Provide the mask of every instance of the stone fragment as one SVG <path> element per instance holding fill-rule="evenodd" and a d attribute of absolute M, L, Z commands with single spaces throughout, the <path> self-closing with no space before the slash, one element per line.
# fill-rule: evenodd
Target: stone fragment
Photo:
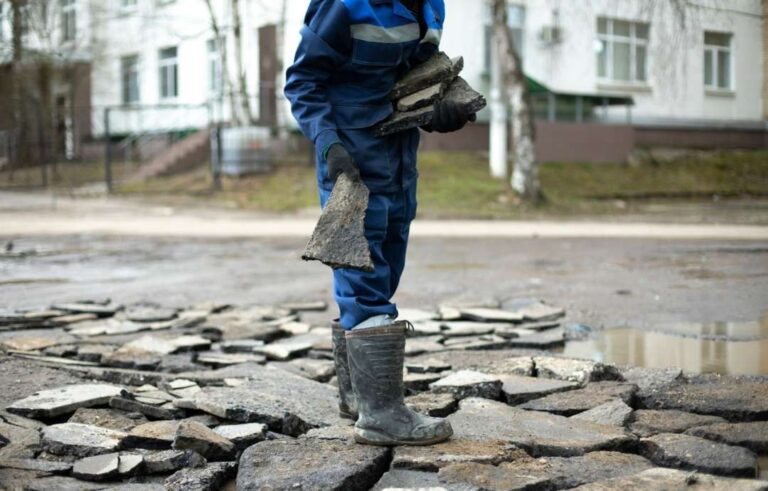
<path fill-rule="evenodd" d="M 35 351 L 44 349 L 58 344 L 59 342 L 49 337 L 17 337 L 15 338 L 7 339 L 0 342 L 0 350 L 29 351 Z"/>
<path fill-rule="evenodd" d="M 136 426 L 148 422 L 143 415 L 135 413 L 127 413 L 112 409 L 88 408 L 80 408 L 69 418 L 68 422 L 85 424 L 97 426 L 114 430 L 126 432 Z"/>
<path fill-rule="evenodd" d="M 458 337 L 447 339 L 443 343 L 446 348 L 450 350 L 496 350 L 508 347 L 508 339 L 491 334 L 490 335 Z"/>
<path fill-rule="evenodd" d="M 120 305 L 108 303 L 103 305 L 95 303 L 72 302 L 74 303 L 65 303 L 52 305 L 52 308 L 56 310 L 78 314 L 93 314 L 99 317 L 111 317 L 124 307 Z"/>
<path fill-rule="evenodd" d="M 491 465 L 474 463 L 458 463 L 440 469 L 438 476 L 440 483 L 449 485 L 450 490 L 462 485 L 463 489 L 481 490 L 492 490 L 521 491 L 537 489 L 546 489 L 548 478 L 505 472 L 505 470 Z"/>
<path fill-rule="evenodd" d="M 768 383 L 739 379 L 725 379 L 721 382 L 677 384 L 649 394 L 642 399 L 643 405 L 650 409 L 676 409 L 699 414 L 720 416 L 731 421 L 751 421 L 768 419 Z"/>
<path fill-rule="evenodd" d="M 76 357 L 79 360 L 95 363 L 99 363 L 108 356 L 113 354 L 116 350 L 114 346 L 102 344 L 90 344 L 86 345 L 80 345 L 78 348 Z"/>
<path fill-rule="evenodd" d="M 178 426 L 173 444 L 173 448 L 179 450 L 192 450 L 202 455 L 209 460 L 229 460 L 234 456 L 235 444 L 214 431 L 199 423 L 192 421 L 182 421 Z"/>
<path fill-rule="evenodd" d="M 449 370 L 452 368 L 450 364 L 441 360 L 435 359 L 427 359 L 418 361 L 405 360 L 405 367 L 409 373 L 438 373 Z"/>
<path fill-rule="evenodd" d="M 445 322 L 441 323 L 443 330 L 442 334 L 447 337 L 476 336 L 494 333 L 497 325 L 493 324 L 487 324 L 482 322 L 462 321 L 454 321 L 452 322 Z"/>
<path fill-rule="evenodd" d="M 328 308 L 328 302 L 321 300 L 314 301 L 305 301 L 287 302 L 279 305 L 278 308 L 287 310 L 292 313 L 305 312 L 325 312 Z"/>
<path fill-rule="evenodd" d="M 324 440 L 305 438 L 307 439 L 265 441 L 252 446 L 243 453 L 237 477 L 237 489 L 241 491 L 271 489 L 294 489 L 315 490 L 338 489 L 370 489 L 387 468 L 389 450 L 381 447 L 354 444 L 336 440 Z"/>
<path fill-rule="evenodd" d="M 36 419 L 46 419 L 70 413 L 81 407 L 93 407 L 107 404 L 110 398 L 120 394 L 121 388 L 116 386 L 101 384 L 78 384 L 59 388 L 40 391 L 26 398 L 16 401 L 6 408 L 8 412 Z"/>
<path fill-rule="evenodd" d="M 422 393 L 406 397 L 405 402 L 410 408 L 420 413 L 435 417 L 445 417 L 454 412 L 458 405 L 458 401 L 452 394 L 446 393 L 423 392 Z"/>
<path fill-rule="evenodd" d="M 60 462 L 29 458 L 10 458 L 6 459 L 0 459 L 0 468 L 26 470 L 33 471 L 37 471 L 48 474 L 66 474 L 70 472 L 72 468 L 72 464 L 65 462 Z"/>
<path fill-rule="evenodd" d="M 316 382 L 279 370 L 263 367 L 256 365 L 250 373 L 253 380 L 236 387 L 207 387 L 192 397 L 191 402 L 195 408 L 221 418 L 243 423 L 257 422 L 266 424 L 274 431 L 293 436 L 301 434 L 312 428 L 333 425 L 339 422 L 336 389 L 326 384 Z"/>
<path fill-rule="evenodd" d="M 280 329 L 286 332 L 291 335 L 299 335 L 308 333 L 311 329 L 311 325 L 303 322 L 292 321 L 280 325 Z"/>
<path fill-rule="evenodd" d="M 660 466 L 677 468 L 727 476 L 746 477 L 756 477 L 757 461 L 755 454 L 746 449 L 715 442 L 689 435 L 681 434 L 659 434 L 648 438 L 640 440 L 641 453 L 650 460 Z"/>
<path fill-rule="evenodd" d="M 605 381 L 607 382 L 593 382 L 580 389 L 557 393 L 527 402 L 519 406 L 520 408 L 537 411 L 544 411 L 569 416 L 589 410 L 618 398 L 626 403 L 631 404 L 633 396 L 637 389 L 636 385 L 619 382 Z"/>
<path fill-rule="evenodd" d="M 124 312 L 125 318 L 131 321 L 138 322 L 157 322 L 168 321 L 176 318 L 179 309 L 165 307 L 152 302 L 143 302 L 128 306 Z"/>
<path fill-rule="evenodd" d="M 448 393 L 453 395 L 457 399 L 464 399 L 470 397 L 480 397 L 488 399 L 497 399 L 500 395 L 502 384 L 501 380 L 497 377 L 473 371 L 465 370 L 461 370 L 437 381 L 430 385 L 430 390 L 437 393 Z"/>
<path fill-rule="evenodd" d="M 634 410 L 622 400 L 618 398 L 572 416 L 573 419 L 595 422 L 594 423 L 610 425 L 622 427 L 629 421 Z"/>
<path fill-rule="evenodd" d="M 620 373 L 623 379 L 638 386 L 638 396 L 644 398 L 646 394 L 665 389 L 670 386 L 685 381 L 681 368 L 668 368 L 662 369 L 638 367 L 624 367 L 620 369 Z"/>
<path fill-rule="evenodd" d="M 129 412 L 135 412 L 143 414 L 153 419 L 168 420 L 183 417 L 184 414 L 182 410 L 175 408 L 168 409 L 136 400 L 123 397 L 114 397 L 109 401 L 110 407 Z"/>
<path fill-rule="evenodd" d="M 443 95 L 446 84 L 444 82 L 440 82 L 405 97 L 397 101 L 397 110 L 403 112 L 411 111 L 417 109 L 429 106 L 431 106 L 440 99 Z"/>
<path fill-rule="evenodd" d="M 254 348 L 254 352 L 261 354 L 272 360 L 287 360 L 306 355 L 313 347 L 311 343 L 300 341 L 295 341 L 295 338 L 290 338 L 287 340 L 274 342 L 260 347 Z"/>
<path fill-rule="evenodd" d="M 488 440 L 482 441 L 458 438 L 454 438 L 445 442 L 429 446 L 401 446 L 393 448 L 392 468 L 399 468 L 435 472 L 439 469 L 451 464 L 466 462 L 484 463 L 494 465 L 522 458 L 528 458 L 526 453 L 511 443 L 501 440 Z"/>
<path fill-rule="evenodd" d="M 768 454 L 768 421 L 758 421 L 760 422 L 729 423 L 709 424 L 705 426 L 699 426 L 688 429 L 685 433 L 691 435 L 708 439 L 714 441 L 747 448 L 759 454 Z"/>
<path fill-rule="evenodd" d="M 255 378 L 263 373 L 264 366 L 250 362 L 241 364 L 224 367 L 217 369 L 209 369 L 197 371 L 179 372 L 176 376 L 191 380 L 202 386 L 213 385 L 225 385 L 224 381 L 228 379 L 244 379 Z M 281 371 L 275 373 L 285 373 Z"/>
<path fill-rule="evenodd" d="M 425 373 L 420 374 L 418 373 L 412 373 L 404 372 L 403 380 L 405 389 L 407 394 L 425 391 L 429 389 L 429 385 L 441 379 L 441 374 Z"/>
<path fill-rule="evenodd" d="M 442 325 L 439 321 L 421 321 L 419 322 L 413 323 L 413 331 L 408 335 L 413 337 L 428 336 L 432 336 L 439 335 L 443 332 Z"/>
<path fill-rule="evenodd" d="M 507 403 L 511 405 L 516 405 L 552 394 L 574 389 L 579 386 L 572 382 L 534 377 L 502 374 L 504 375 L 493 374 L 502 381 L 502 394 Z"/>
<path fill-rule="evenodd" d="M 412 356 L 424 353 L 432 353 L 446 350 L 446 347 L 440 342 L 445 338 L 441 335 L 435 336 L 413 337 L 406 338 L 405 352 L 406 356 Z"/>
<path fill-rule="evenodd" d="M 106 454 L 83 458 L 75 463 L 72 469 L 72 476 L 76 478 L 91 481 L 103 481 L 111 479 L 117 476 L 120 462 L 120 457 L 118 453 Z"/>
<path fill-rule="evenodd" d="M 468 319 L 480 322 L 497 322 L 518 323 L 523 321 L 524 317 L 520 314 L 516 312 L 499 309 L 489 308 L 465 308 L 460 310 L 462 317 Z"/>
<path fill-rule="evenodd" d="M 173 443 L 180 421 L 171 420 L 169 421 L 155 421 L 136 426 L 128 433 L 123 442 L 123 448 L 169 449 Z"/>
<path fill-rule="evenodd" d="M 461 400 L 459 410 L 448 418 L 454 429 L 454 439 L 491 440 L 503 440 L 517 445 L 535 456 L 574 456 L 598 450 L 608 450 L 619 449 L 631 444 L 635 439 L 619 428 L 610 426 L 575 420 L 547 413 L 521 410 L 499 402 L 476 398 Z"/>
<path fill-rule="evenodd" d="M 436 52 L 429 60 L 406 73 L 401 79 L 397 81 L 390 95 L 391 100 L 395 101 L 445 80 L 449 80 L 454 72 L 454 63 L 444 52 Z M 461 62 L 457 61 L 463 68 L 463 58 Z"/>
<path fill-rule="evenodd" d="M 473 466 L 476 472 L 474 482 L 487 477 L 491 482 L 504 483 L 525 482 L 526 477 L 543 479 L 547 482 L 538 481 L 538 485 L 543 489 L 569 489 L 590 482 L 622 476 L 631 475 L 653 467 L 647 459 L 636 455 L 613 452 L 598 451 L 575 457 L 551 457 L 536 459 L 524 456 L 513 461 L 503 463 L 496 468 L 492 468 L 488 465 L 478 466 Z M 490 489 L 509 489 L 503 486 L 498 488 L 492 487 Z"/>
<path fill-rule="evenodd" d="M 407 320 L 414 324 L 414 325 L 419 323 L 428 322 L 438 319 L 438 315 L 436 312 L 428 310 L 413 308 L 398 308 L 398 319 L 403 320 Z"/>
<path fill-rule="evenodd" d="M 64 476 L 52 476 L 33 480 L 25 484 L 24 491 L 82 491 L 101 490 L 105 489 L 104 484 L 95 483 L 81 480 L 75 478 Z"/>
<path fill-rule="evenodd" d="M 364 224 L 365 212 L 368 205 L 369 191 L 362 181 L 354 181 L 342 174 L 337 181 L 314 231 L 302 255 L 303 260 L 318 260 L 335 269 L 345 267 L 371 272 L 373 267 L 368 243 L 364 235 Z"/>
<path fill-rule="evenodd" d="M 100 364 L 104 366 L 111 367 L 131 369 L 152 371 L 158 368 L 162 362 L 162 357 L 156 354 L 143 352 L 132 352 L 122 351 L 118 349 L 110 353 L 105 353 L 100 360 Z"/>
<path fill-rule="evenodd" d="M 445 489 L 440 484 L 436 473 L 430 472 L 413 471 L 404 469 L 392 469 L 385 473 L 372 489 L 371 491 L 435 491 Z"/>
<path fill-rule="evenodd" d="M 768 483 L 754 480 L 729 478 L 689 472 L 674 469 L 658 468 L 652 468 L 632 475 L 599 481 L 574 488 L 574 491 L 609 491 L 629 489 L 648 491 L 668 491 L 686 489 L 692 490 L 725 491 L 737 490 L 742 491 L 768 491 Z"/>
<path fill-rule="evenodd" d="M 549 350 L 564 346 L 566 341 L 565 336 L 565 331 L 561 328 L 556 328 L 533 333 L 528 335 L 521 335 L 515 338 L 509 339 L 508 345 L 513 348 L 527 348 L 543 350 Z"/>
<path fill-rule="evenodd" d="M 254 363 L 264 364 L 266 361 L 266 356 L 248 353 L 238 353 L 234 354 L 230 353 L 206 352 L 193 357 L 194 362 L 201 364 L 216 367 L 228 366 L 251 362 Z"/>
<path fill-rule="evenodd" d="M 509 306 L 509 308 L 520 314 L 526 321 L 539 322 L 557 319 L 565 315 L 564 309 L 552 306 L 538 300 L 521 300 L 513 301 Z"/>
<path fill-rule="evenodd" d="M 120 455 L 118 473 L 121 478 L 129 477 L 137 474 L 143 467 L 144 459 L 142 455 L 130 453 L 122 453 Z"/>
<path fill-rule="evenodd" d="M 375 127 L 374 131 L 377 136 L 384 136 L 408 129 L 427 125 L 432 122 L 433 112 L 433 107 L 425 107 L 417 110 L 405 112 L 396 111 L 393 115 Z M 468 113 L 472 114 L 477 112 L 484 108 L 487 104 L 485 98 L 471 87 L 463 78 L 457 77 L 447 88 L 442 100 L 452 101 L 461 107 Z"/>
<path fill-rule="evenodd" d="M 630 424 L 629 429 L 634 433 L 640 437 L 647 437 L 661 433 L 682 433 L 691 428 L 706 425 L 727 422 L 722 417 L 701 415 L 675 410 L 649 410 L 641 409 L 634 412 L 633 416 L 633 420 Z"/>
<path fill-rule="evenodd" d="M 217 463 L 213 463 L 200 467 L 181 469 L 166 479 L 164 484 L 166 491 L 219 491 L 224 485 L 224 484 L 235 476 L 237 471 L 237 464 L 233 462 L 221 462 Z"/>
<path fill-rule="evenodd" d="M 537 356 L 532 359 L 539 377 L 572 381 L 583 385 L 589 382 L 612 380 L 621 381 L 622 377 L 616 367 L 589 360 L 585 360 L 561 358 L 546 356 Z"/>
<path fill-rule="evenodd" d="M 39 450 L 40 442 L 40 434 L 38 429 L 21 427 L 12 424 L 0 423 L 0 459 L 13 458 L 34 458 Z"/>
<path fill-rule="evenodd" d="M 443 352 L 426 354 L 406 359 L 406 363 L 418 363 L 428 359 L 432 362 L 441 361 L 451 365 L 454 370 L 467 369 L 496 375 L 505 374 L 511 374 L 523 376 L 532 376 L 534 367 L 533 361 L 530 356 L 520 356 L 520 351 L 516 350 L 465 351 L 456 351 L 448 352 L 443 350 Z"/>
<path fill-rule="evenodd" d="M 335 363 L 331 360 L 305 359 L 298 359 L 287 362 L 273 362 L 268 365 L 318 382 L 326 382 L 332 378 L 335 374 Z"/>
<path fill-rule="evenodd" d="M 206 460 L 202 456 L 195 452 L 186 450 L 185 451 L 177 450 L 165 450 L 156 452 L 147 453 L 143 455 L 145 472 L 152 474 L 164 474 L 176 471 L 185 468 L 190 468 L 199 467 L 206 464 Z"/>
<path fill-rule="evenodd" d="M 41 445 L 44 450 L 55 455 L 69 455 L 84 457 L 104 454 L 116 451 L 125 437 L 125 433 L 96 426 L 74 423 L 63 423 L 46 427 L 42 431 Z"/>
<path fill-rule="evenodd" d="M 239 339 L 235 340 L 223 341 L 219 343 L 219 348 L 225 353 L 245 353 L 249 354 L 253 352 L 254 349 L 265 345 L 264 341 L 251 339 Z"/>
<path fill-rule="evenodd" d="M 151 335 L 146 335 L 127 343 L 117 350 L 116 354 L 124 354 L 127 356 L 132 356 L 150 353 L 160 355 L 167 355 L 175 352 L 177 348 L 170 340 Z"/>
<path fill-rule="evenodd" d="M 351 444 L 355 444 L 354 437 L 354 425 L 350 423 L 351 424 L 343 425 L 331 426 L 313 429 L 304 434 L 299 438 L 311 438 L 325 440 L 337 440 L 346 442 Z"/>
<path fill-rule="evenodd" d="M 264 440 L 266 437 L 267 426 L 260 423 L 247 423 L 249 424 L 223 425 L 216 427 L 213 431 L 222 437 L 232 442 L 237 450 L 242 450 L 254 444 Z"/>

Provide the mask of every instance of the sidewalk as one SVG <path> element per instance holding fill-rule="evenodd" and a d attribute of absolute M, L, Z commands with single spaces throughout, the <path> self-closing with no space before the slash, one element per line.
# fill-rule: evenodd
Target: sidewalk
<path fill-rule="evenodd" d="M 318 218 L 314 214 L 275 216 L 225 209 L 157 207 L 127 200 L 75 200 L 11 193 L 0 193 L 0 236 L 49 236 L 85 234 L 111 236 L 216 238 L 309 237 Z M 412 227 L 412 236 L 417 237 L 469 238 L 612 238 L 679 239 L 768 240 L 768 226 L 625 223 L 566 221 L 536 221 L 429 220 L 416 220 Z"/>

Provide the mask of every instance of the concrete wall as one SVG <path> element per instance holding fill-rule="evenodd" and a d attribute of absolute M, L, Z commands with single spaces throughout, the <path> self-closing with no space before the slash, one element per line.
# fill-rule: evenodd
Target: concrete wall
<path fill-rule="evenodd" d="M 763 62 L 762 66 L 763 84 L 763 118 L 768 121 L 768 0 L 762 0 L 763 18 L 762 32 L 763 42 Z"/>

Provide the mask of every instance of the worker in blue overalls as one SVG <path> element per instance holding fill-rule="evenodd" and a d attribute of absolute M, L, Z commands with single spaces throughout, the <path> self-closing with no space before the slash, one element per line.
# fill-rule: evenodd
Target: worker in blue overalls
<path fill-rule="evenodd" d="M 355 437 L 358 442 L 379 445 L 426 445 L 446 440 L 454 433 L 446 420 L 421 415 L 407 408 L 403 401 L 403 372 L 405 336 L 409 323 L 397 320 L 397 307 L 390 301 L 396 290 L 404 267 L 410 224 L 416 213 L 416 155 L 420 136 L 418 128 L 385 137 L 374 136 L 373 127 L 394 112 L 389 95 L 397 79 L 414 66 L 424 62 L 438 50 L 445 14 L 444 0 L 312 0 L 308 8 L 294 63 L 288 70 L 285 93 L 292 105 L 292 111 L 302 131 L 315 144 L 320 205 L 325 206 L 337 177 L 343 173 L 353 179 L 362 179 L 371 192 L 365 220 L 365 232 L 375 267 L 373 273 L 341 268 L 334 271 L 334 295 L 340 310 L 340 319 L 333 324 L 333 341 L 340 395 L 340 414 L 356 420 Z M 435 108 L 435 115 L 427 131 L 448 132 L 460 129 L 474 116 L 455 104 L 440 101 Z"/>

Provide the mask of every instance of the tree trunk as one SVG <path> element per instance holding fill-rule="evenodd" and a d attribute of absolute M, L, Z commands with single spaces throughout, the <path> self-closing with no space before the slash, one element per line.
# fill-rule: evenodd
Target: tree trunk
<path fill-rule="evenodd" d="M 229 74 L 228 59 L 228 49 L 226 36 L 222 33 L 219 22 L 212 4 L 212 0 L 205 0 L 208 10 L 217 50 L 219 50 L 221 67 L 221 75 L 223 79 L 225 96 L 229 102 L 232 121 L 237 125 L 241 125 L 244 123 L 240 117 L 235 95 L 234 85 Z"/>
<path fill-rule="evenodd" d="M 233 31 L 235 47 L 236 67 L 238 74 L 238 85 L 240 102 L 244 118 L 251 124 L 255 124 L 255 120 L 252 113 L 247 86 L 246 74 L 243 65 L 242 40 L 242 25 L 240 11 L 240 4 L 239 0 L 232 0 Z"/>
<path fill-rule="evenodd" d="M 523 73 L 521 59 L 515 45 L 515 42 L 508 25 L 506 0 L 494 0 L 493 6 L 494 40 L 496 45 L 503 82 L 511 109 L 511 131 L 513 144 L 514 164 L 511 186 L 522 200 L 532 203 L 538 202 L 541 197 L 540 185 L 534 145 L 535 129 L 526 79 Z"/>
<path fill-rule="evenodd" d="M 12 24 L 12 46 L 13 52 L 11 69 L 12 93 L 13 106 L 12 111 L 12 118 L 13 124 L 16 129 L 15 140 L 15 150 L 11 164 L 11 180 L 13 176 L 13 170 L 21 164 L 29 160 L 29 124 L 27 116 L 22 78 L 23 74 L 23 47 L 22 10 L 26 0 L 11 0 Z"/>

